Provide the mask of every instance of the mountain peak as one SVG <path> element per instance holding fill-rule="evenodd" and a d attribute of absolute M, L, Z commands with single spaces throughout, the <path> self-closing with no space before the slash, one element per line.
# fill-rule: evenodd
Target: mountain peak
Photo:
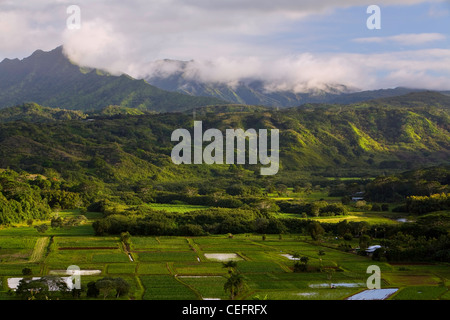
<path fill-rule="evenodd" d="M 166 91 L 157 88 L 144 81 L 140 81 L 126 75 L 114 76 L 96 69 L 83 68 L 72 62 L 65 56 L 63 47 L 60 46 L 50 51 L 36 50 L 33 54 L 22 60 L 4 60 L 0 65 L 0 108 L 17 105 L 27 102 L 35 102 L 41 105 L 56 108 L 87 110 L 98 110 L 110 105 L 156 111 L 181 111 L 198 106 L 214 104 L 224 104 L 224 100 L 202 97 L 194 97 Z"/>

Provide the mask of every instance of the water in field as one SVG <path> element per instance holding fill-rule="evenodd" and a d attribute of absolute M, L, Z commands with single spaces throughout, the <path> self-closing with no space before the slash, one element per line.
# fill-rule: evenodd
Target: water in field
<path fill-rule="evenodd" d="M 399 289 L 395 288 L 392 288 L 394 289 L 376 289 L 366 290 L 364 291 L 347 298 L 347 300 L 384 300 L 386 299 L 393 294 Z"/>
<path fill-rule="evenodd" d="M 318 294 L 317 292 L 304 292 L 300 293 L 295 293 L 295 295 L 307 297 L 312 296 L 314 296 Z"/>
<path fill-rule="evenodd" d="M 102 270 L 52 270 L 48 273 L 51 275 L 71 275 L 76 274 L 82 276 L 88 276 L 97 275 L 101 274 Z M 8 287 L 13 290 L 16 290 L 20 282 L 24 278 L 20 277 L 14 278 L 8 278 Z M 67 285 L 68 289 L 72 290 L 73 286 L 73 280 L 71 276 L 67 277 L 60 277 Z M 53 288 L 50 281 L 49 290 L 54 291 L 58 290 L 55 285 Z M 33 277 L 32 280 L 37 280 L 42 277 Z"/>
<path fill-rule="evenodd" d="M 78 271 L 72 270 L 52 270 L 48 272 L 51 275 L 69 275 L 76 274 L 82 276 L 86 276 L 97 275 L 101 274 L 102 271 L 100 270 L 76 270 Z"/>
<path fill-rule="evenodd" d="M 238 255 L 234 253 L 210 253 L 206 254 L 206 252 L 204 255 L 207 259 L 212 260 L 223 261 L 238 260 L 242 260 L 242 258 Z"/>
<path fill-rule="evenodd" d="M 8 287 L 13 290 L 16 290 L 19 285 L 20 281 L 24 278 L 8 278 Z M 73 285 L 71 277 L 63 277 L 61 278 L 67 285 L 68 289 L 72 289 L 73 287 Z M 58 289 L 50 284 L 49 286 L 49 290 L 52 291 L 57 291 Z M 36 280 L 40 279 L 40 277 L 33 277 L 32 280 Z"/>
<path fill-rule="evenodd" d="M 289 259 L 290 260 L 300 260 L 300 258 L 294 258 L 293 255 L 289 254 L 281 254 L 281 256 L 283 256 Z"/>
<path fill-rule="evenodd" d="M 331 287 L 336 288 L 342 287 L 345 288 L 359 287 L 363 287 L 366 285 L 362 283 L 332 283 L 331 282 Z M 330 286 L 330 284 L 328 283 L 322 283 L 318 284 L 310 284 L 309 287 L 312 288 L 329 288 Z"/>

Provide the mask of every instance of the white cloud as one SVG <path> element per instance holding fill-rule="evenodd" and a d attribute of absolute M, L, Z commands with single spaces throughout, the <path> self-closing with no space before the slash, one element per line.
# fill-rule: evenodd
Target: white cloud
<path fill-rule="evenodd" d="M 169 75 L 176 72 L 182 72 L 185 78 L 205 82 L 225 83 L 229 85 L 235 85 L 237 81 L 259 80 L 264 82 L 268 91 L 283 91 L 304 92 L 315 88 L 326 89 L 327 85 L 343 84 L 351 88 L 358 88 L 362 90 L 369 90 L 402 86 L 418 88 L 448 90 L 450 75 L 450 49 L 429 49 L 427 50 L 404 51 L 372 54 L 327 54 L 307 53 L 275 59 L 267 59 L 255 56 L 237 59 L 219 58 L 212 60 L 189 61 L 184 63 L 159 61 L 148 65 L 148 74 Z"/>
<path fill-rule="evenodd" d="M 361 38 L 353 39 L 354 42 L 363 43 L 388 43 L 393 42 L 402 45 L 421 45 L 432 42 L 445 40 L 447 38 L 446 35 L 439 33 L 421 33 L 417 34 L 402 34 L 393 36 L 383 37 L 375 37 Z"/>
<path fill-rule="evenodd" d="M 124 1 L 102 0 L 91 1 L 79 0 L 75 3 L 70 0 L 0 1 L 0 54 L 11 58 L 27 56 L 36 49 L 50 50 L 61 44 L 65 46 L 65 51 L 72 60 L 83 65 L 105 69 L 113 73 L 124 72 L 136 77 L 143 77 L 162 68 L 152 61 L 168 58 L 185 60 L 196 59 L 187 65 L 186 76 L 205 81 L 217 81 L 229 83 L 250 78 L 267 81 L 267 88 L 299 91 L 329 83 L 340 83 L 364 89 L 400 85 L 416 82 L 418 86 L 443 86 L 445 79 L 450 80 L 450 72 L 444 65 L 450 65 L 448 50 L 438 51 L 412 51 L 387 54 L 344 54 L 306 53 L 294 54 L 285 48 L 272 45 L 271 36 L 285 30 L 287 21 L 296 21 L 316 15 L 329 15 L 336 9 L 356 6 L 363 7 L 374 3 L 367 0 L 347 0 L 343 1 L 325 0 L 257 0 L 136 0 Z M 406 45 L 431 43 L 443 40 L 444 35 L 437 33 L 424 33 L 381 38 L 361 38 L 356 42 L 388 42 Z M 66 8 L 74 3 L 81 7 L 81 30 L 68 30 L 66 26 Z M 382 7 L 394 5 L 408 5 L 443 1 L 409 0 L 379 0 L 376 4 Z M 162 71 L 169 73 L 180 66 L 173 65 Z M 251 41 L 258 37 L 258 42 Z"/>

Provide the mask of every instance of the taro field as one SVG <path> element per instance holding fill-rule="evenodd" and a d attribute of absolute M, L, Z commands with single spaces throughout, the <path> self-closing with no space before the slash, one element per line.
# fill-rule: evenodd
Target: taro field
<path fill-rule="evenodd" d="M 0 230 L 0 300 L 15 299 L 10 281 L 21 277 L 23 268 L 30 268 L 33 278 L 63 273 L 71 265 L 79 266 L 82 271 L 81 282 L 83 290 L 89 282 L 106 277 L 121 277 L 130 284 L 130 294 L 120 299 L 147 300 L 171 300 L 230 299 L 224 287 L 229 271 L 222 263 L 232 260 L 236 263 L 233 271 L 242 274 L 246 288 L 235 298 L 246 300 L 256 299 L 283 300 L 344 300 L 367 289 L 368 266 L 376 264 L 381 269 L 381 289 L 398 289 L 387 299 L 408 300 L 423 300 L 450 299 L 450 269 L 448 264 L 410 265 L 398 265 L 374 261 L 367 257 L 341 251 L 336 248 L 342 240 L 330 239 L 314 244 L 309 237 L 294 235 L 268 235 L 264 238 L 258 234 L 225 235 L 198 237 L 143 237 L 131 236 L 129 248 L 125 247 L 118 236 L 94 236 L 89 223 L 68 229 L 50 229 L 44 234 L 40 234 L 32 227 L 24 225 Z M 294 257 L 307 257 L 307 270 L 303 272 L 294 272 Z"/>

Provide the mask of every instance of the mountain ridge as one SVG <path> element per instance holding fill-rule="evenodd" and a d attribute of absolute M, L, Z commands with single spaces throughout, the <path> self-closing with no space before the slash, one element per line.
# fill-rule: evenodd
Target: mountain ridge
<path fill-rule="evenodd" d="M 161 112 L 168 111 L 181 111 L 194 106 L 216 104 L 225 102 L 219 99 L 204 97 L 195 97 L 166 91 L 155 87 L 142 80 L 134 79 L 128 75 L 113 76 L 104 71 L 92 68 L 83 68 L 70 61 L 63 53 L 62 46 L 48 52 L 37 50 L 30 56 L 21 60 L 4 59 L 0 64 L 0 108 L 12 106 L 28 102 L 34 102 L 44 106 L 86 111 L 100 109 L 109 105 L 116 105 L 124 107 L 130 107 Z"/>
<path fill-rule="evenodd" d="M 195 96 L 209 96 L 219 98 L 232 103 L 252 105 L 258 105 L 283 108 L 288 107 L 293 107 L 308 103 L 328 103 L 349 104 L 384 97 L 390 97 L 402 95 L 412 92 L 426 91 L 425 89 L 400 87 L 374 90 L 361 90 L 354 88 L 350 88 L 342 84 L 327 85 L 323 88 L 311 89 L 309 91 L 296 93 L 292 91 L 272 90 L 267 90 L 267 83 L 261 80 L 250 79 L 237 81 L 230 86 L 224 82 L 210 82 L 198 80 L 188 66 L 193 61 L 181 61 L 167 59 L 155 61 L 155 69 L 153 73 L 145 78 L 148 83 L 165 90 L 187 94 Z"/>
<path fill-rule="evenodd" d="M 402 104 L 390 105 L 376 101 L 344 106 L 338 105 L 308 105 L 278 110 L 271 108 L 240 106 L 215 106 L 196 109 L 194 119 L 191 112 L 182 113 L 134 114 L 132 110 L 117 108 L 107 108 L 91 121 L 77 118 L 39 122 L 14 120 L 6 123 L 0 123 L 0 167 L 53 176 L 62 175 L 66 180 L 72 176 L 81 177 L 87 181 L 93 178 L 120 184 L 149 180 L 156 181 L 179 181 L 183 179 L 224 178 L 234 174 L 243 174 L 246 178 L 259 179 L 259 165 L 245 165 L 237 171 L 228 165 L 185 165 L 177 166 L 171 162 L 171 151 L 175 144 L 171 140 L 171 134 L 175 129 L 182 128 L 192 129 L 194 120 L 202 121 L 204 130 L 215 128 L 223 131 L 229 128 L 256 129 L 276 128 L 280 130 L 280 171 L 273 179 L 298 179 L 304 175 L 332 176 L 361 175 L 371 176 L 432 165 L 449 164 L 450 154 L 450 109 L 438 99 L 431 107 L 421 103 L 429 96 L 446 100 L 446 96 L 430 92 L 424 92 L 414 95 L 404 95 Z M 52 110 L 43 108 L 44 113 Z"/>

